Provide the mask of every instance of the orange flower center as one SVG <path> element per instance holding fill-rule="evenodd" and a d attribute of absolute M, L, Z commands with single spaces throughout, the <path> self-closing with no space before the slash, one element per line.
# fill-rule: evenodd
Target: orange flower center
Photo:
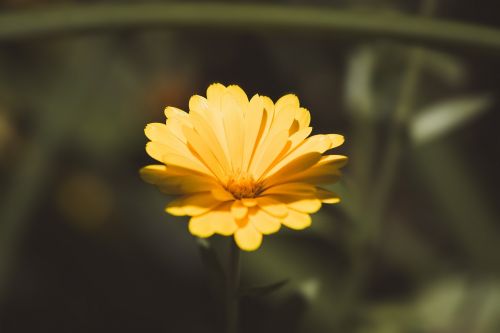
<path fill-rule="evenodd" d="M 249 198 L 253 198 L 257 196 L 262 192 L 263 188 L 262 183 L 257 182 L 256 183 L 252 177 L 246 174 L 240 174 L 231 177 L 228 181 L 225 187 L 227 191 L 231 193 L 236 199 Z"/>

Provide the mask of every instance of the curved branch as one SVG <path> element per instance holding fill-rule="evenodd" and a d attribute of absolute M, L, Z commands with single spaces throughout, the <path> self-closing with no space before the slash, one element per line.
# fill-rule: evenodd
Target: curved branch
<path fill-rule="evenodd" d="M 307 7 L 266 5 L 192 3 L 188 4 L 164 3 L 151 3 L 147 4 L 110 4 L 76 5 L 29 10 L 5 12 L 0 14 L 0 41 L 49 36 L 65 33 L 73 33 L 89 31 L 105 31 L 129 28 L 151 28 L 155 27 L 170 28 L 220 28 L 256 32 L 280 31 L 309 32 L 320 32 L 329 33 L 336 36 L 349 35 L 386 37 L 482 48 L 500 50 L 500 30 L 470 24 L 391 13 L 380 13 Z"/>

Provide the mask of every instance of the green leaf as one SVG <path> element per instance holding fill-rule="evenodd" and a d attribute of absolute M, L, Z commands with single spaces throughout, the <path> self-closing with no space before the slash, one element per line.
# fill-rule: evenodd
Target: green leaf
<path fill-rule="evenodd" d="M 289 283 L 289 279 L 285 279 L 274 283 L 262 286 L 243 288 L 240 291 L 240 296 L 251 296 L 256 297 L 261 296 L 265 296 L 277 291 Z"/>
<path fill-rule="evenodd" d="M 478 96 L 474 97 L 468 97 L 450 100 L 433 105 L 416 114 L 413 119 L 410 125 L 410 136 L 415 145 L 422 145 L 430 142 L 438 138 L 463 125 L 479 115 L 491 104 L 491 99 L 487 96 Z"/>
<path fill-rule="evenodd" d="M 320 287 L 320 282 L 316 278 L 312 278 L 302 282 L 299 287 L 299 291 L 304 297 L 306 299 L 310 302 L 314 301 L 317 298 Z"/>
<path fill-rule="evenodd" d="M 436 332 L 449 330 L 453 323 L 457 322 L 457 313 L 462 305 L 467 301 L 466 296 L 466 286 L 463 280 L 458 278 L 451 278 L 432 285 L 424 291 L 415 305 L 415 312 L 421 320 L 420 324 L 425 332 Z"/>
<path fill-rule="evenodd" d="M 363 117 L 373 116 L 374 112 L 375 98 L 374 93 L 372 88 L 376 57 L 372 47 L 365 46 L 358 49 L 349 59 L 348 68 L 346 76 L 346 87 L 345 91 L 346 95 L 346 103 L 348 108 L 354 113 Z"/>
<path fill-rule="evenodd" d="M 447 53 L 431 50 L 424 50 L 423 62 L 423 66 L 430 74 L 446 83 L 447 84 L 454 87 L 463 84 L 466 78 L 466 73 L 464 65 L 458 58 Z"/>

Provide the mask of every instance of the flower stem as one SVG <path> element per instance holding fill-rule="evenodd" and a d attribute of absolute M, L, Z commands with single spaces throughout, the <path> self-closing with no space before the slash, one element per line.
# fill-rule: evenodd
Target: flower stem
<path fill-rule="evenodd" d="M 234 240 L 231 239 L 229 253 L 229 263 L 227 272 L 226 289 L 226 300 L 225 309 L 226 319 L 225 317 L 226 325 L 225 333 L 237 333 L 238 321 L 238 293 L 240 274 L 240 251 Z"/>

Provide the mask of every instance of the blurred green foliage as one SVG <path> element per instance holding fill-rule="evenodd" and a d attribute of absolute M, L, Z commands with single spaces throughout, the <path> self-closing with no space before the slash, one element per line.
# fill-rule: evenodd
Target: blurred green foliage
<path fill-rule="evenodd" d="M 331 188 L 344 198 L 339 205 L 324 208 L 313 217 L 313 227 L 303 232 L 284 231 L 266 238 L 260 251 L 243 254 L 243 287 L 265 286 L 266 297 L 244 296 L 242 303 L 242 332 L 417 332 L 427 333 L 460 332 L 495 333 L 500 331 L 500 261 L 498 196 L 500 153 L 498 101 L 500 31 L 492 26 L 500 19 L 496 2 L 479 8 L 467 1 L 427 1 L 417 5 L 408 1 L 316 1 L 305 9 L 284 1 L 269 7 L 262 4 L 235 4 L 107 3 L 88 6 L 71 1 L 59 3 L 10 0 L 0 3 L 0 326 L 0 332 L 86 332 L 133 331 L 218 332 L 217 295 L 210 294 L 209 287 L 217 283 L 217 270 L 204 273 L 202 260 L 218 267 L 209 251 L 202 252 L 186 230 L 185 220 L 166 215 L 162 210 L 168 199 L 140 181 L 137 170 L 150 162 L 144 151 L 143 127 L 150 121 L 163 121 L 163 107 L 170 105 L 186 109 L 190 94 L 202 94 L 210 82 L 237 83 L 247 91 L 277 97 L 293 91 L 311 112 L 315 132 L 344 133 L 348 142 L 340 151 L 351 158 L 342 181 Z M 223 253 L 228 240 L 216 237 L 202 244 Z"/>

